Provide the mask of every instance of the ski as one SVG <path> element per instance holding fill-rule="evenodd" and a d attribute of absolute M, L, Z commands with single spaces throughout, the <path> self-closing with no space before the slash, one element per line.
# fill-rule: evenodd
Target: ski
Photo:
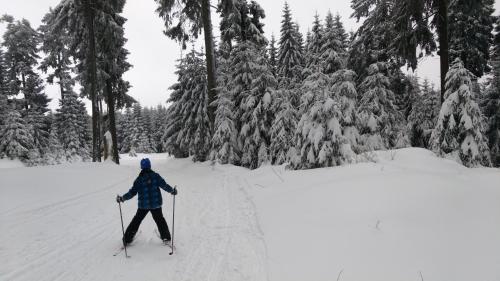
<path fill-rule="evenodd" d="M 164 243 L 162 244 L 170 248 L 171 250 L 172 248 L 172 246 L 171 241 L 167 242 L 163 242 L 163 240 L 162 240 L 160 235 L 157 229 L 155 229 L 154 232 L 159 239 Z M 174 245 L 173 249 L 176 250 L 175 246 Z"/>
<path fill-rule="evenodd" d="M 123 245 L 119 250 L 114 253 L 113 256 L 116 256 L 121 253 L 124 249 Z M 129 255 L 128 257 L 130 257 Z"/>
<path fill-rule="evenodd" d="M 143 231 L 139 231 L 135 236 L 133 241 L 127 245 L 127 248 L 133 245 L 136 240 L 138 237 L 142 232 Z M 122 244 L 119 250 L 116 251 L 113 255 L 113 256 L 117 256 L 118 255 L 125 249 Z M 125 257 L 129 258 L 132 256 L 128 255 Z"/>

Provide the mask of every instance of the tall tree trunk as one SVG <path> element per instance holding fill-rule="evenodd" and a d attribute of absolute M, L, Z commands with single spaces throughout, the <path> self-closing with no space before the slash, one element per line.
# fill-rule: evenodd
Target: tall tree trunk
<path fill-rule="evenodd" d="M 21 73 L 22 82 L 22 86 L 23 90 L 22 89 L 24 96 L 24 106 L 26 111 L 27 111 L 29 107 L 28 106 L 28 96 L 26 92 L 26 81 L 25 74 L 23 73 Z"/>
<path fill-rule="evenodd" d="M 106 82 L 107 102 L 108 108 L 108 112 L 109 130 L 111 134 L 113 151 L 112 150 L 112 155 L 113 161 L 117 164 L 119 164 L 119 160 L 117 140 L 116 124 L 115 107 L 115 100 L 114 95 L 112 92 L 112 85 L 110 80 L 108 79 Z"/>
<path fill-rule="evenodd" d="M 216 73 L 215 58 L 213 38 L 212 29 L 211 14 L 210 9 L 210 0 L 202 0 L 202 17 L 204 33 L 205 48 L 207 71 L 208 100 L 208 115 L 213 129 L 214 127 L 213 125 L 215 117 L 215 109 L 212 105 L 216 98 Z"/>
<path fill-rule="evenodd" d="M 446 75 L 449 69 L 449 52 L 448 29 L 448 0 L 438 0 L 438 20 L 437 24 L 438 26 L 439 48 L 440 61 L 441 79 L 441 105 L 444 101 L 444 96 L 446 89 L 445 84 Z"/>
<path fill-rule="evenodd" d="M 59 75 L 58 75 L 60 90 L 61 96 L 61 100 L 64 100 L 64 91 L 62 75 L 61 76 L 62 71 L 60 65 L 61 65 L 60 60 L 61 62 L 60 54 L 58 54 L 57 57 L 57 64 L 59 67 L 58 71 Z"/>
<path fill-rule="evenodd" d="M 100 142 L 99 138 L 100 134 L 99 117 L 99 113 L 97 97 L 97 76 L 96 53 L 95 39 L 94 24 L 94 20 L 95 14 L 92 6 L 90 0 L 84 0 L 86 22 L 88 35 L 88 43 L 89 47 L 87 57 L 87 63 L 88 69 L 87 69 L 90 81 L 90 97 L 92 105 L 92 137 L 93 141 L 92 154 L 92 158 L 93 162 L 101 161 Z"/>

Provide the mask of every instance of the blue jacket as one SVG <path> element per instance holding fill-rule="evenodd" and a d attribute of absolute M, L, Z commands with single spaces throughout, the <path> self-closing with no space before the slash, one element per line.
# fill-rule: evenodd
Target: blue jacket
<path fill-rule="evenodd" d="M 141 171 L 141 172 L 137 178 L 134 182 L 133 186 L 127 193 L 122 196 L 124 201 L 132 198 L 138 193 L 138 209 L 154 209 L 162 207 L 162 198 L 160 188 L 170 193 L 173 192 L 173 188 L 165 182 L 165 181 L 160 175 L 150 169 L 146 169 Z"/>

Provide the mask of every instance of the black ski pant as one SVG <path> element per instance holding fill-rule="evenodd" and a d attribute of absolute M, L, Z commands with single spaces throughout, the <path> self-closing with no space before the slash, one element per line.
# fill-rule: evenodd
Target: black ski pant
<path fill-rule="evenodd" d="M 168 226 L 164 217 L 162 213 L 162 207 L 155 209 L 138 209 L 137 212 L 129 225 L 126 230 L 125 235 L 123 239 L 126 244 L 133 242 L 134 237 L 137 232 L 140 225 L 143 220 L 150 211 L 158 228 L 161 238 L 164 239 L 171 240 L 171 237 Z"/>

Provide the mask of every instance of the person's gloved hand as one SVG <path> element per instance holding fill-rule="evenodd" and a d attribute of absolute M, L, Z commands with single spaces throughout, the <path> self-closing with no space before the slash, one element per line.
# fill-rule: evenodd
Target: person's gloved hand
<path fill-rule="evenodd" d="M 176 194 L 177 196 L 177 192 L 178 193 L 176 188 L 175 187 L 171 193 L 171 194 L 175 196 Z"/>
<path fill-rule="evenodd" d="M 124 202 L 123 197 L 119 195 L 117 195 L 116 200 L 117 203 Z"/>

